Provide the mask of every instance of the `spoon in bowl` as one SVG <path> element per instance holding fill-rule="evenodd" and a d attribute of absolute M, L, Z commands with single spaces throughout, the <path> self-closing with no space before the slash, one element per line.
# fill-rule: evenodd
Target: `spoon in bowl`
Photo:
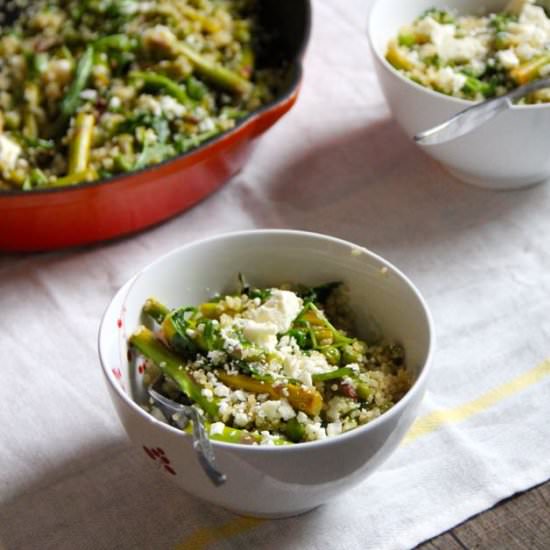
<path fill-rule="evenodd" d="M 206 474 L 215 486 L 220 486 L 226 482 L 226 475 L 220 472 L 215 465 L 215 455 L 211 444 L 206 432 L 202 416 L 190 403 L 184 404 L 178 403 L 166 397 L 157 391 L 152 386 L 148 386 L 148 393 L 155 404 L 163 413 L 166 418 L 170 420 L 180 429 L 184 429 L 191 420 L 192 424 L 193 447 L 196 453 L 200 464 Z"/>
<path fill-rule="evenodd" d="M 445 122 L 432 128 L 417 134 L 413 138 L 416 143 L 423 146 L 429 146 L 441 144 L 451 141 L 467 134 L 512 107 L 512 102 L 521 98 L 539 89 L 550 87 L 550 77 L 531 82 L 515 89 L 505 95 L 482 102 L 476 104 L 461 111 Z"/>

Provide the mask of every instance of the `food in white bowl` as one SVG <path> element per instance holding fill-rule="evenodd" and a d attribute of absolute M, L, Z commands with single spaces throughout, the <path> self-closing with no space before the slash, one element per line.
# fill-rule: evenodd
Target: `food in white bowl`
<path fill-rule="evenodd" d="M 541 28 L 525 22 L 518 23 L 523 14 L 523 21 L 536 8 L 537 18 L 542 20 L 541 13 L 535 5 L 524 6 L 524 2 L 516 2 L 517 22 L 510 21 L 510 27 L 504 25 L 503 33 L 517 36 L 500 36 L 505 44 L 510 45 L 499 64 L 513 64 L 512 53 L 518 57 L 518 67 L 501 83 L 496 79 L 492 88 L 484 86 L 482 70 L 486 71 L 488 85 L 492 69 L 481 66 L 485 57 L 480 47 L 469 40 L 468 51 L 461 61 L 457 59 L 445 63 L 452 66 L 434 67 L 422 77 L 415 75 L 415 80 L 387 60 L 388 46 L 424 13 L 431 9 L 451 15 L 456 20 L 491 21 L 490 14 L 501 14 L 511 7 L 508 0 L 376 0 L 371 9 L 368 26 L 368 37 L 374 53 L 375 68 L 384 93 L 396 120 L 410 137 L 440 124 L 487 95 L 502 93 L 516 82 L 520 85 L 526 78 L 544 76 L 547 64 L 542 63 L 543 53 L 533 59 L 533 65 L 520 66 L 526 61 L 527 42 L 517 42 L 518 50 L 513 44 L 531 28 L 532 36 L 531 49 L 536 36 L 546 46 L 550 30 L 548 25 L 540 23 Z M 462 181 L 490 189 L 503 190 L 523 188 L 544 181 L 550 177 L 550 156 L 545 135 L 550 124 L 550 105 L 546 103 L 532 104 L 515 104 L 507 111 L 468 134 L 447 143 L 423 147 L 426 152 Z M 435 28 L 442 31 L 431 35 L 428 41 L 444 43 L 451 49 L 443 52 L 452 58 L 457 40 L 454 26 L 444 22 Z M 469 98 L 461 97 L 465 94 L 463 78 L 477 78 L 479 82 L 469 81 L 473 88 L 486 89 Z M 547 96 L 544 91 L 526 101 L 539 101 Z M 401 45 L 398 54 L 406 53 Z M 504 55 L 495 51 L 497 58 Z M 487 64 L 492 56 L 487 55 Z"/>
<path fill-rule="evenodd" d="M 512 0 L 503 11 L 483 14 L 459 14 L 449 10 L 429 9 L 400 29 L 398 35 L 389 42 L 385 58 L 407 77 L 417 83 L 436 91 L 464 99 L 483 100 L 503 95 L 527 83 L 550 74 L 550 19 L 544 9 L 532 0 Z M 550 89 L 540 89 L 519 100 L 523 105 L 550 102 Z"/>
<path fill-rule="evenodd" d="M 130 344 L 145 371 L 144 384 L 156 386 L 160 392 L 173 401 L 193 402 L 205 419 L 209 438 L 214 440 L 243 444 L 280 445 L 313 441 L 334 437 L 372 421 L 399 401 L 411 386 L 405 365 L 404 350 L 399 344 L 381 341 L 377 334 L 371 344 L 353 335 L 357 329 L 346 289 L 340 282 L 333 282 L 313 287 L 287 284 L 268 288 L 254 288 L 240 275 L 240 287 L 230 294 L 214 296 L 197 306 L 186 305 L 171 309 L 152 298 L 144 303 L 145 321 L 152 327 L 141 326 L 130 336 Z M 159 419 L 176 424 L 170 417 L 166 418 L 155 402 L 147 402 L 145 407 Z"/>
<path fill-rule="evenodd" d="M 371 252 L 350 243 L 322 235 L 284 230 L 267 230 L 229 234 L 187 245 L 156 261 L 137 275 L 122 288 L 108 307 L 100 327 L 99 352 L 110 395 L 126 431 L 140 452 L 189 493 L 238 513 L 264 517 L 284 517 L 302 513 L 324 503 L 357 484 L 374 471 L 395 449 L 413 421 L 425 390 L 433 347 L 433 329 L 426 305 L 414 285 L 396 268 Z M 143 407 L 147 404 L 146 387 L 150 373 L 140 361 L 128 360 L 128 340 L 147 319 L 143 315 L 143 304 L 154 294 L 160 303 L 172 305 L 206 303 L 214 294 L 225 295 L 234 291 L 233 281 L 239 270 L 246 270 L 247 278 L 259 288 L 276 288 L 283 281 L 298 281 L 312 287 L 331 281 L 341 281 L 347 288 L 356 319 L 357 337 L 363 339 L 384 335 L 388 342 L 398 342 L 406 352 L 406 375 L 411 387 L 393 406 L 367 423 L 332 437 L 295 444 L 273 445 L 252 445 L 228 443 L 211 437 L 219 469 L 227 475 L 227 483 L 217 488 L 212 485 L 197 461 L 190 435 L 152 415 Z"/>

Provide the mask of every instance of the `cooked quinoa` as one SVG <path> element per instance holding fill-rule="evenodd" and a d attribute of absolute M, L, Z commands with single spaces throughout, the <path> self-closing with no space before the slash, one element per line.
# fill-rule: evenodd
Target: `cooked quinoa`
<path fill-rule="evenodd" d="M 217 297 L 196 307 L 186 307 L 170 310 L 152 298 L 144 306 L 145 316 L 155 321 L 151 328 L 140 327 L 131 338 L 132 349 L 145 370 L 144 384 L 153 385 L 167 397 L 177 401 L 185 394 L 204 415 L 210 438 L 228 442 L 275 445 L 319 440 L 338 435 L 368 423 L 398 402 L 411 386 L 411 380 L 406 368 L 404 349 L 397 343 L 381 342 L 370 344 L 353 336 L 350 330 L 354 325 L 345 287 L 337 282 L 312 288 L 284 285 L 279 288 L 255 289 L 245 283 L 237 294 Z M 147 410 L 160 419 L 163 415 L 151 402 L 146 405 Z"/>
<path fill-rule="evenodd" d="M 234 127 L 237 121 L 273 98 L 282 77 L 281 68 L 259 68 L 257 58 L 266 38 L 259 25 L 259 3 L 254 0 L 40 0 L 26 3 L 15 21 L 0 28 L 0 190 L 31 190 L 78 184 L 146 167 L 192 149 L 211 137 Z"/>
<path fill-rule="evenodd" d="M 533 0 L 512 0 L 502 12 L 483 15 L 460 15 L 446 10 L 430 9 L 413 22 L 400 30 L 398 37 L 389 43 L 386 58 L 396 68 L 415 82 L 442 93 L 463 99 L 482 100 L 502 95 L 530 81 L 550 75 L 550 19 L 547 12 Z M 529 104 L 550 102 L 550 89 L 541 89 L 524 98 L 521 102 Z"/>

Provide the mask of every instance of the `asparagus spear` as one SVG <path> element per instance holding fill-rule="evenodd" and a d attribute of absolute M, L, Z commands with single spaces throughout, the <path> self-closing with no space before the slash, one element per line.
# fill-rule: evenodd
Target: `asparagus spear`
<path fill-rule="evenodd" d="M 59 187 L 73 185 L 83 182 L 88 181 L 92 181 L 97 178 L 97 174 L 95 170 L 89 169 L 83 171 L 74 173 L 57 179 L 49 185 L 52 187 Z"/>
<path fill-rule="evenodd" d="M 23 128 L 22 132 L 24 136 L 29 139 L 38 139 L 38 124 L 35 116 L 33 112 L 30 108 L 25 108 L 23 116 Z"/>
<path fill-rule="evenodd" d="M 147 298 L 143 308 L 143 312 L 150 316 L 153 320 L 160 324 L 164 321 L 164 319 L 168 316 L 170 312 L 169 308 L 154 298 Z"/>
<path fill-rule="evenodd" d="M 324 373 L 314 374 L 312 377 L 313 382 L 323 382 L 342 378 L 348 376 L 352 376 L 354 373 L 353 369 L 347 367 L 343 367 L 335 370 Z"/>
<path fill-rule="evenodd" d="M 414 65 L 402 52 L 395 41 L 393 41 L 389 44 L 386 56 L 387 61 L 397 69 L 402 70 L 411 70 Z"/>
<path fill-rule="evenodd" d="M 367 384 L 362 382 L 358 382 L 355 387 L 355 390 L 359 398 L 365 401 L 370 399 L 373 395 L 373 389 Z"/>
<path fill-rule="evenodd" d="M 95 125 L 95 119 L 92 114 L 81 112 L 76 117 L 73 136 L 69 145 L 68 175 L 72 175 L 78 173 L 85 172 L 88 167 L 93 133 Z"/>
<path fill-rule="evenodd" d="M 323 402 L 321 394 L 317 390 L 306 388 L 293 384 L 274 384 L 261 380 L 257 380 L 245 375 L 231 375 L 221 371 L 217 373 L 219 379 L 227 385 L 236 389 L 241 389 L 252 393 L 261 394 L 267 394 L 276 399 L 287 398 L 289 402 L 294 408 L 304 412 L 312 416 L 317 416 L 320 412 L 322 408 Z"/>
<path fill-rule="evenodd" d="M 75 72 L 75 76 L 66 94 L 61 103 L 60 111 L 65 122 L 75 113 L 78 107 L 80 99 L 80 94 L 85 87 L 92 71 L 93 63 L 94 50 L 93 46 L 88 46 L 79 60 Z"/>
<path fill-rule="evenodd" d="M 341 347 L 353 343 L 354 340 L 347 337 L 330 323 L 322 311 L 317 308 L 312 302 L 308 302 L 304 307 L 302 311 L 293 323 L 291 331 L 288 333 L 296 338 L 300 347 L 317 349 L 321 350 L 327 346 L 336 346 Z"/>
<path fill-rule="evenodd" d="M 198 21 L 205 31 L 212 33 L 218 32 L 222 28 L 219 22 L 212 18 L 202 14 L 195 9 L 189 6 L 182 5 L 178 7 L 183 15 L 194 21 Z"/>
<path fill-rule="evenodd" d="M 193 65 L 196 70 L 202 77 L 223 88 L 229 91 L 243 95 L 248 94 L 252 88 L 252 84 L 241 76 L 234 72 L 208 60 L 195 50 L 184 43 L 178 42 L 175 47 L 177 52 L 185 55 Z"/>
<path fill-rule="evenodd" d="M 124 34 L 113 34 L 115 35 L 110 35 L 100 38 L 94 42 L 94 49 L 97 51 L 104 51 L 109 49 L 123 51 L 130 51 L 136 49 L 137 45 L 137 41 Z"/>
<path fill-rule="evenodd" d="M 258 435 L 245 430 L 224 426 L 221 432 L 217 430 L 212 430 L 212 424 L 205 422 L 205 426 L 209 439 L 219 441 L 230 443 L 247 444 L 259 443 L 262 437 Z M 292 443 L 282 437 L 274 437 L 272 440 L 275 445 L 288 445 Z M 185 430 L 186 432 L 191 433 L 192 427 L 188 426 Z"/>
<path fill-rule="evenodd" d="M 23 112 L 23 128 L 22 132 L 24 137 L 30 140 L 36 140 L 39 136 L 38 123 L 35 114 L 36 110 L 40 107 L 40 88 L 36 82 L 30 80 L 24 83 L 24 94 L 25 106 Z"/>
<path fill-rule="evenodd" d="M 524 85 L 537 78 L 540 76 L 540 72 L 543 67 L 550 64 L 550 54 L 546 54 L 530 60 L 512 69 L 510 73 L 511 78 L 519 85 Z"/>
<path fill-rule="evenodd" d="M 186 57 L 201 76 L 210 81 L 215 85 L 234 93 L 245 95 L 249 93 L 252 88 L 252 84 L 235 72 L 228 69 L 208 59 L 185 43 L 178 40 L 176 36 L 168 29 L 164 28 L 162 29 L 152 29 L 145 33 L 142 39 L 142 43 L 145 48 L 155 51 L 162 51 L 162 53 L 176 57 L 182 55 Z"/>
<path fill-rule="evenodd" d="M 146 86 L 158 89 L 160 88 L 173 97 L 179 102 L 189 107 L 193 107 L 194 103 L 189 97 L 185 89 L 173 80 L 163 75 L 157 73 L 151 72 L 134 71 L 129 74 L 130 79 L 135 79 L 141 81 Z"/>
<path fill-rule="evenodd" d="M 463 87 L 462 91 L 471 95 L 475 96 L 480 92 L 484 97 L 488 97 L 494 94 L 494 86 L 475 77 L 468 76 L 466 82 Z"/>
<path fill-rule="evenodd" d="M 212 418 L 217 418 L 218 412 L 217 404 L 204 398 L 200 387 L 180 365 L 180 359 L 161 343 L 152 332 L 144 327 L 140 327 L 130 338 L 130 343 L 146 357 L 159 366 L 165 375 L 173 379 L 184 393 L 198 404 Z M 248 431 L 224 426 L 221 432 L 217 430 L 213 432 L 211 428 L 212 424 L 205 422 L 205 426 L 210 439 L 232 443 L 249 444 L 260 442 L 261 437 Z M 282 437 L 275 437 L 272 442 L 276 445 L 286 445 L 291 443 Z M 149 299 L 150 312 L 158 312 L 157 306 L 163 304 Z M 191 434 L 192 428 L 189 424 L 185 430 Z"/>
<path fill-rule="evenodd" d="M 181 359 L 167 348 L 162 342 L 156 338 L 152 331 L 144 327 L 139 327 L 130 338 L 130 343 L 142 354 L 158 366 L 164 374 L 175 381 L 178 385 L 181 391 L 201 407 L 204 412 L 208 414 L 211 418 L 216 419 L 218 415 L 218 406 L 216 402 L 206 399 L 201 392 L 201 388 L 183 367 Z"/>
<path fill-rule="evenodd" d="M 305 429 L 303 424 L 299 423 L 296 418 L 291 418 L 286 424 L 284 431 L 286 435 L 292 442 L 297 443 L 303 441 L 305 436 Z"/>
<path fill-rule="evenodd" d="M 215 328 L 210 319 L 196 319 L 192 316 L 196 312 L 195 308 L 181 308 L 172 312 L 164 318 L 161 327 L 162 334 L 164 339 L 172 349 L 185 356 L 194 355 L 199 351 L 206 352 L 222 348 L 219 328 Z M 195 337 L 189 336 L 189 331 L 195 331 Z M 200 331 L 196 330 L 200 321 L 202 326 Z"/>
<path fill-rule="evenodd" d="M 77 110 L 80 102 L 80 94 L 86 86 L 92 71 L 94 63 L 94 50 L 93 46 L 88 46 L 80 58 L 76 67 L 74 78 L 60 104 L 60 115 L 57 121 L 51 128 L 49 132 L 49 137 L 56 136 L 63 132 L 69 120 Z"/>

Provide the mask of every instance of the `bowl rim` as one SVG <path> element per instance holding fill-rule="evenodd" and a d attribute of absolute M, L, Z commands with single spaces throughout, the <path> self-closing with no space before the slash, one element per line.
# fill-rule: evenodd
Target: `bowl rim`
<path fill-rule="evenodd" d="M 246 453 L 258 453 L 273 452 L 284 453 L 295 452 L 305 448 L 313 450 L 321 446 L 325 447 L 343 444 L 347 441 L 373 430 L 379 425 L 386 422 L 406 408 L 415 395 L 424 387 L 432 366 L 435 344 L 435 331 L 432 315 L 425 300 L 416 286 L 402 271 L 379 255 L 360 245 L 335 237 L 324 234 L 306 231 L 286 229 L 254 229 L 222 233 L 194 241 L 172 250 L 146 265 L 121 286 L 107 306 L 101 318 L 98 334 L 98 353 L 103 374 L 112 388 L 125 405 L 142 417 L 146 422 L 183 438 L 191 438 L 191 435 L 156 419 L 146 411 L 125 392 L 111 370 L 116 366 L 108 366 L 102 351 L 102 335 L 106 329 L 106 318 L 116 298 L 125 290 L 125 294 L 121 306 L 122 312 L 128 294 L 133 284 L 141 275 L 164 261 L 171 256 L 193 248 L 200 247 L 213 241 L 259 235 L 300 236 L 333 243 L 359 250 L 401 279 L 413 294 L 419 303 L 425 316 L 428 332 L 428 349 L 418 377 L 404 396 L 390 409 L 368 423 L 333 437 L 291 445 L 248 445 L 211 440 L 213 446 L 229 450 L 236 450 Z"/>
<path fill-rule="evenodd" d="M 400 71 L 394 68 L 378 50 L 375 44 L 372 36 L 374 23 L 373 13 L 378 7 L 383 2 L 387 3 L 388 0 L 373 0 L 368 12 L 366 33 L 370 48 L 374 56 L 385 69 L 405 84 L 434 98 L 448 101 L 464 107 L 464 109 L 481 102 L 456 97 L 436 91 L 421 85 L 404 76 Z M 520 111 L 525 110 L 538 110 L 550 108 L 550 103 L 545 103 L 529 105 L 519 105 L 515 103 L 511 103 L 510 110 Z M 434 4 L 437 4 L 437 0 L 433 0 Z M 444 2 L 440 3 L 444 6 Z"/>
<path fill-rule="evenodd" d="M 305 18 L 304 29 L 300 44 L 293 58 L 289 60 L 287 68 L 288 73 L 291 77 L 287 85 L 274 99 L 249 113 L 237 122 L 234 127 L 219 133 L 206 140 L 196 147 L 160 162 L 135 170 L 80 184 L 42 189 L 28 190 L 12 190 L 0 191 L 0 199 L 5 199 L 13 197 L 27 197 L 41 195 L 55 195 L 61 193 L 74 193 L 84 190 L 103 186 L 112 183 L 117 183 L 131 177 L 142 175 L 170 164 L 175 163 L 199 154 L 214 144 L 225 140 L 251 126 L 255 121 L 260 119 L 269 112 L 284 104 L 294 96 L 299 89 L 303 76 L 303 58 L 310 40 L 312 23 L 312 9 L 311 0 L 302 0 Z"/>

